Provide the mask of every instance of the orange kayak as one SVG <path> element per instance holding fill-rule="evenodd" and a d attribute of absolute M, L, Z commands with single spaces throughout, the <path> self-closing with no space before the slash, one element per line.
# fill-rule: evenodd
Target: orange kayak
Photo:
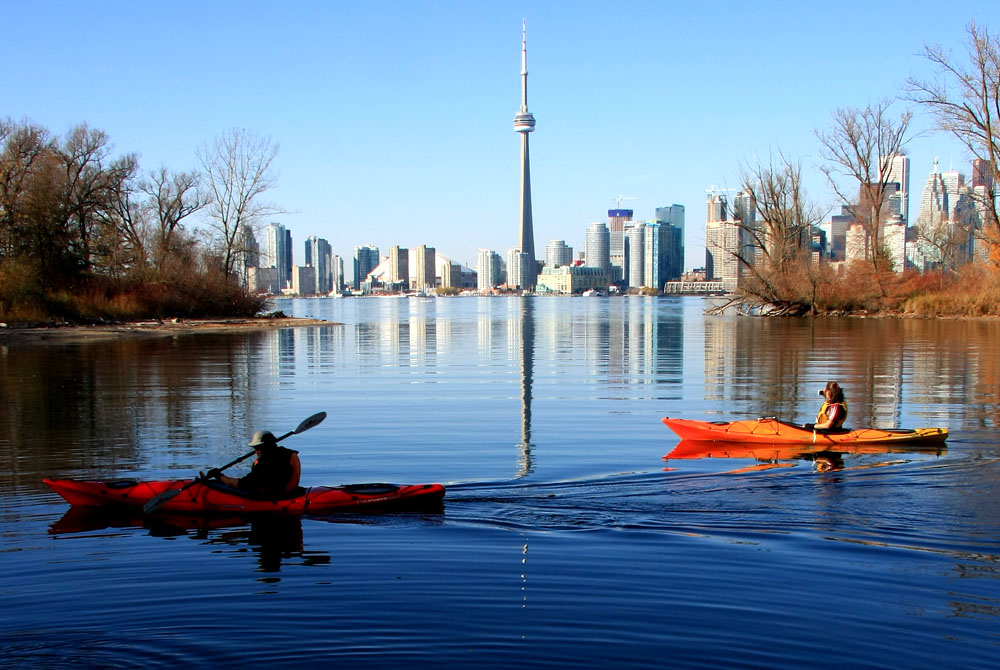
<path fill-rule="evenodd" d="M 818 447 L 827 447 L 836 445 L 889 444 L 941 444 L 948 438 L 948 430 L 943 428 L 889 429 L 867 428 L 830 431 L 815 431 L 796 424 L 771 418 L 725 422 L 717 422 L 672 418 L 666 417 L 662 421 L 683 440 L 754 444 L 814 445 Z"/>
<path fill-rule="evenodd" d="M 273 500 L 263 500 L 249 497 L 239 491 L 212 480 L 193 482 L 189 480 L 154 481 L 91 481 L 45 478 L 43 482 L 72 505 L 89 506 L 108 506 L 141 511 L 146 502 L 163 492 L 190 486 L 165 502 L 158 508 L 165 512 L 205 514 L 269 512 L 291 514 L 322 514 L 334 512 L 359 511 L 366 509 L 420 509 L 440 505 L 446 490 L 441 484 L 400 485 L 386 484 L 362 484 L 334 487 L 321 486 L 302 489 L 295 496 Z"/>

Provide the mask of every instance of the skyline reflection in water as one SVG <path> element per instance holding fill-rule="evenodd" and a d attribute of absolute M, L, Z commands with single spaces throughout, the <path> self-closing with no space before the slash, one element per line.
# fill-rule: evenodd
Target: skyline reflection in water
<path fill-rule="evenodd" d="M 637 413 L 719 419 L 771 416 L 809 422 L 817 408 L 816 389 L 829 379 L 839 379 L 848 396 L 850 425 L 894 428 L 941 424 L 955 431 L 997 427 L 1000 357 L 994 344 L 1000 335 L 1000 323 L 992 320 L 838 319 L 776 319 L 704 316 L 700 299 L 594 298 L 332 299 L 280 300 L 277 306 L 296 316 L 315 316 L 343 324 L 242 333 L 68 344 L 7 344 L 0 352 L 0 380 L 8 390 L 0 432 L 2 477 L 17 479 L 27 461 L 36 472 L 148 471 L 203 466 L 207 442 L 211 457 L 221 459 L 243 447 L 245 437 L 261 427 L 296 422 L 296 417 L 327 408 L 390 417 L 393 402 L 421 407 L 430 421 L 441 408 L 483 400 L 453 391 L 446 379 L 457 372 L 482 384 L 515 384 L 510 411 L 506 400 L 489 400 L 494 430 L 509 434 L 512 417 L 520 416 L 510 443 L 519 446 L 519 477 L 532 470 L 532 448 L 552 413 L 538 410 L 561 405 L 570 394 L 567 385 L 583 385 L 590 397 L 579 404 L 602 413 Z M 342 430 L 350 426 L 350 417 L 339 418 Z"/>

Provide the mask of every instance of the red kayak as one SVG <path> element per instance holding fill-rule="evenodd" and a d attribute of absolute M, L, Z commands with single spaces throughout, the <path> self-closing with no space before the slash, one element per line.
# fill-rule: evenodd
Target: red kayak
<path fill-rule="evenodd" d="M 164 512 L 205 514 L 273 512 L 291 514 L 318 514 L 375 509 L 409 510 L 430 508 L 441 504 L 445 491 L 441 484 L 398 485 L 388 484 L 360 484 L 335 487 L 322 486 L 299 489 L 296 495 L 279 499 L 262 499 L 252 498 L 215 480 L 181 480 L 140 482 L 135 480 L 103 481 L 89 481 L 45 478 L 43 482 L 72 505 L 89 506 L 112 506 L 126 509 L 141 510 L 147 502 L 166 491 L 184 489 L 157 507 Z"/>

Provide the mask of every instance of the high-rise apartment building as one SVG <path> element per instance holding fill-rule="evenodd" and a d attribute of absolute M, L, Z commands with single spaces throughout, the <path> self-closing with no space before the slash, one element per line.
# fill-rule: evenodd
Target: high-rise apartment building
<path fill-rule="evenodd" d="M 612 281 L 627 279 L 627 263 L 625 233 L 625 227 L 632 219 L 634 212 L 630 209 L 610 209 L 608 213 L 609 247 Z"/>
<path fill-rule="evenodd" d="M 333 274 L 331 265 L 332 249 L 327 240 L 310 235 L 305 242 L 305 266 L 315 268 L 315 285 L 310 292 L 321 294 L 328 294 L 333 288 Z"/>
<path fill-rule="evenodd" d="M 436 288 L 437 279 L 436 266 L 436 248 L 424 245 L 419 245 L 415 250 L 415 255 L 414 259 L 415 267 L 415 289 L 418 291 L 424 291 Z"/>
<path fill-rule="evenodd" d="M 572 264 L 573 260 L 573 251 L 572 247 L 567 246 L 564 240 L 551 240 L 546 249 L 545 266 L 553 268 Z"/>
<path fill-rule="evenodd" d="M 507 288 L 514 289 L 528 290 L 534 288 L 534 282 L 531 282 L 530 273 L 530 257 L 519 248 L 511 248 L 507 254 Z"/>
<path fill-rule="evenodd" d="M 627 256 L 625 267 L 627 268 L 626 285 L 631 288 L 640 288 L 644 286 L 645 274 L 645 224 L 641 222 L 631 222 L 626 225 L 624 233 L 626 242 L 625 247 Z"/>
<path fill-rule="evenodd" d="M 395 245 L 390 248 L 389 255 L 389 275 L 388 280 L 391 284 L 400 286 L 405 290 L 409 289 L 409 249 Z"/>
<path fill-rule="evenodd" d="M 593 222 L 586 232 L 585 251 L 585 265 L 589 267 L 598 267 L 605 273 L 610 275 L 610 233 L 606 224 L 599 222 Z"/>
<path fill-rule="evenodd" d="M 266 242 L 266 257 L 262 263 L 262 267 L 275 268 L 280 289 L 288 286 L 291 279 L 291 252 L 290 245 L 291 237 L 290 232 L 281 223 L 273 222 L 265 228 Z"/>
<path fill-rule="evenodd" d="M 379 249 L 373 245 L 359 246 L 354 248 L 353 271 L 353 289 L 360 290 L 369 273 L 378 266 L 380 259 Z"/>
<path fill-rule="evenodd" d="M 679 279 L 683 273 L 685 260 L 685 209 L 683 205 L 675 204 L 668 207 L 657 207 L 655 211 L 657 223 L 661 224 L 661 230 L 656 232 L 655 237 L 659 239 L 658 248 L 658 255 L 663 266 L 658 271 L 657 284 L 646 283 L 650 286 L 656 286 L 662 290 L 664 282 Z M 648 257 L 650 252 L 648 248 L 646 252 Z M 651 271 L 647 268 L 647 275 Z M 647 240 L 650 235 L 647 231 Z"/>
<path fill-rule="evenodd" d="M 477 262 L 476 266 L 477 274 L 477 288 L 481 291 L 487 291 L 492 289 L 499 285 L 503 282 L 502 275 L 502 259 L 497 253 L 489 249 L 482 248 L 477 251 Z"/>

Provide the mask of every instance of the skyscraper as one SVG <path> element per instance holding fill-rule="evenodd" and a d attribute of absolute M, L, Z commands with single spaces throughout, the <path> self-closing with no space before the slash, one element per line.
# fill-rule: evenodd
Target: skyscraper
<path fill-rule="evenodd" d="M 402 248 L 397 245 L 390 247 L 389 256 L 389 281 L 391 284 L 400 285 L 403 290 L 409 290 L 409 252 L 407 248 Z"/>
<path fill-rule="evenodd" d="M 482 291 L 491 290 L 502 282 L 501 273 L 501 269 L 502 265 L 500 256 L 495 252 L 489 249 L 481 248 L 477 254 L 477 273 L 478 289 Z"/>
<path fill-rule="evenodd" d="M 305 265 L 316 269 L 315 278 L 315 287 L 313 287 L 312 292 L 324 294 L 329 293 L 333 286 L 333 275 L 331 267 L 332 250 L 327 240 L 310 235 L 305 242 Z"/>
<path fill-rule="evenodd" d="M 519 249 L 528 257 L 528 267 L 524 269 L 528 285 L 523 288 L 534 289 L 537 273 L 534 244 L 531 200 L 528 134 L 534 131 L 535 119 L 528 110 L 527 101 L 526 38 L 526 22 L 522 24 L 522 66 L 521 70 L 522 88 L 522 101 L 520 109 L 514 119 L 514 130 L 521 135 L 521 193 Z"/>
<path fill-rule="evenodd" d="M 567 246 L 564 240 L 551 240 L 546 249 L 546 255 L 545 266 L 553 268 L 572 264 L 572 260 L 573 251 L 572 247 Z"/>
<path fill-rule="evenodd" d="M 415 287 L 417 291 L 424 291 L 436 288 L 436 248 L 423 245 L 419 245 L 415 251 Z"/>
<path fill-rule="evenodd" d="M 354 248 L 354 263 L 353 286 L 355 290 L 360 290 L 369 273 L 379 265 L 379 251 L 377 247 L 373 245 L 367 246 L 358 246 Z"/>
<path fill-rule="evenodd" d="M 909 184 L 910 176 L 910 169 L 909 158 L 904 155 L 895 155 L 888 159 L 887 172 L 886 177 L 880 176 L 887 183 L 896 183 L 898 187 L 894 195 L 890 195 L 890 199 L 898 198 L 898 206 L 894 199 L 888 214 L 899 214 L 905 223 L 908 223 Z M 883 162 L 880 158 L 880 167 Z"/>
<path fill-rule="evenodd" d="M 610 273 L 610 233 L 605 223 L 595 222 L 587 229 L 585 245 L 585 265 L 589 267 L 597 267 L 606 273 Z"/>
<path fill-rule="evenodd" d="M 263 267 L 276 268 L 277 272 L 278 289 L 284 288 L 291 279 L 291 249 L 287 247 L 290 243 L 290 232 L 282 224 L 274 222 L 266 226 L 266 261 L 262 262 Z"/>
<path fill-rule="evenodd" d="M 677 204 L 666 207 L 657 207 L 655 211 L 657 223 L 663 224 L 664 229 L 654 234 L 658 239 L 655 248 L 663 266 L 657 275 L 651 277 L 656 283 L 648 283 L 649 286 L 656 286 L 661 289 L 664 282 L 681 278 L 684 269 L 685 259 L 684 233 L 685 229 L 685 206 Z M 645 271 L 649 274 L 649 268 Z"/>

